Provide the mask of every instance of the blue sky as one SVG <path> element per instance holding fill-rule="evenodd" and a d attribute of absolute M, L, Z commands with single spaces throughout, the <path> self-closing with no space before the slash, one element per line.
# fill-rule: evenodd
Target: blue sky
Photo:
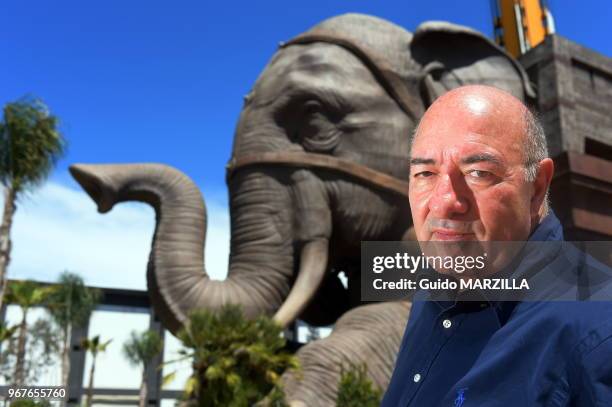
<path fill-rule="evenodd" d="M 68 175 L 67 166 L 76 162 L 161 162 L 175 166 L 191 176 L 202 189 L 209 207 L 209 242 L 206 249 L 215 254 L 206 258 L 222 271 L 229 237 L 224 167 L 229 158 L 235 125 L 242 105 L 242 100 L 275 50 L 279 41 L 287 40 L 326 18 L 347 12 L 359 12 L 381 16 L 412 31 L 425 20 L 446 20 L 470 26 L 491 36 L 492 22 L 489 0 L 448 1 L 362 1 L 209 1 L 104 0 L 3 1 L 0 7 L 0 101 L 2 105 L 28 93 L 41 97 L 62 120 L 61 128 L 70 142 L 67 156 L 62 159 L 47 186 L 21 203 L 13 230 L 14 250 L 9 276 L 51 279 L 63 268 L 83 272 L 93 284 L 144 288 L 144 272 L 153 224 L 153 212 L 141 205 L 127 205 L 102 218 Z M 609 24 L 612 19 L 612 7 L 608 1 L 585 0 L 578 2 L 550 0 L 558 33 L 609 56 L 612 52 Z"/>
<path fill-rule="evenodd" d="M 185 171 L 213 198 L 225 203 L 224 165 L 229 157 L 234 128 L 242 103 L 242 97 L 249 89 L 281 40 L 286 40 L 328 17 L 352 11 L 382 16 L 412 31 L 423 20 L 440 19 L 468 25 L 489 35 L 493 32 L 489 0 L 449 1 L 241 1 L 96 1 L 4 1 L 1 10 L 0 39 L 1 71 L 0 104 L 6 103 L 28 92 L 42 97 L 62 120 L 62 127 L 70 143 L 69 153 L 53 175 L 59 182 L 69 182 L 66 169 L 72 162 L 113 162 L 152 161 L 168 163 Z M 612 19 L 610 2 L 589 0 L 576 2 L 558 0 L 550 2 L 560 34 L 608 55 L 612 55 L 611 32 L 607 27 Z"/>

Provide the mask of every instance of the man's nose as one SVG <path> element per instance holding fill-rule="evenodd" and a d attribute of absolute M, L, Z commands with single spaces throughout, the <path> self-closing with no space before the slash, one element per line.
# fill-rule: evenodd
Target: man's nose
<path fill-rule="evenodd" d="M 429 202 L 430 212 L 439 219 L 451 219 L 453 216 L 465 214 L 469 211 L 469 202 L 465 190 L 464 185 L 461 185 L 464 179 L 452 174 L 444 174 L 439 177 Z"/>

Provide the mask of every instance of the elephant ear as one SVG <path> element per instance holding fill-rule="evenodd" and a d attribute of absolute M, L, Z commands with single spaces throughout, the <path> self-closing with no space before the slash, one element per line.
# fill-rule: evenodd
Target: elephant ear
<path fill-rule="evenodd" d="M 425 22 L 418 27 L 411 43 L 411 55 L 422 68 L 421 92 L 427 104 L 431 104 L 435 99 L 447 91 L 460 86 L 472 84 L 480 84 L 493 86 L 504 90 L 524 101 L 529 101 L 535 97 L 535 92 L 524 69 L 513 57 L 481 33 L 470 28 L 446 22 Z"/>

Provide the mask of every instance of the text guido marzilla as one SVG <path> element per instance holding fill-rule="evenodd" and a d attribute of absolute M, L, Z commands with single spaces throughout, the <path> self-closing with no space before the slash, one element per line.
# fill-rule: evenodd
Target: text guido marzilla
<path fill-rule="evenodd" d="M 406 278 L 403 278 L 397 281 L 383 281 L 383 279 L 377 279 L 373 280 L 373 287 L 377 290 L 412 290 L 416 289 L 433 290 L 477 290 L 529 290 L 530 288 L 527 279 L 480 278 L 466 279 L 462 279 L 458 281 L 438 279 L 434 280 L 426 279 L 422 279 L 417 282 Z"/>

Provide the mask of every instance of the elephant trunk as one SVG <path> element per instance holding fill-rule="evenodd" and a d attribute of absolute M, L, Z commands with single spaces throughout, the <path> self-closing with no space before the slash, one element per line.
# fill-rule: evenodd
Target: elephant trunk
<path fill-rule="evenodd" d="M 288 197 L 283 188 L 270 178 L 258 173 L 243 174 L 236 181 L 230 195 L 231 225 L 231 250 L 228 277 L 223 281 L 211 280 L 204 270 L 204 247 L 206 235 L 206 210 L 204 201 L 198 188 L 186 175 L 171 167 L 158 164 L 91 165 L 71 165 L 71 174 L 97 204 L 100 213 L 109 212 L 116 203 L 127 201 L 138 201 L 150 204 L 156 212 L 156 226 L 148 265 L 147 280 L 152 303 L 159 317 L 167 328 L 175 333 L 184 325 L 190 313 L 196 309 L 217 309 L 227 303 L 241 304 L 248 318 L 264 313 L 271 315 L 280 308 L 289 294 L 293 277 L 294 247 L 291 237 L 292 217 L 288 210 Z M 298 282 L 305 279 L 304 274 L 322 274 L 321 267 L 312 267 L 317 263 L 327 264 L 327 245 L 318 241 L 306 243 L 302 248 L 301 267 Z M 292 294 L 291 313 L 284 312 L 279 321 L 283 324 L 290 322 L 303 307 Z"/>

